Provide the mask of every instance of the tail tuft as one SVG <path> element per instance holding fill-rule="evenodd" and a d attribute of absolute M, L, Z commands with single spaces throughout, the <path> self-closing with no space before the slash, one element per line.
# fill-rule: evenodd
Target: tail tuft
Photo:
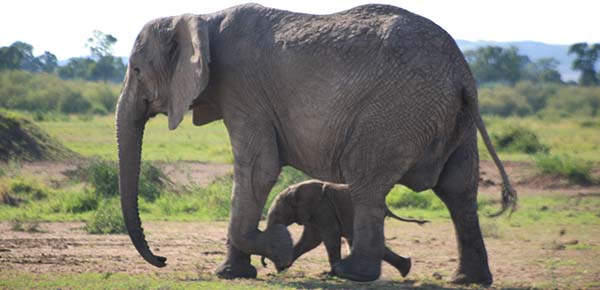
<path fill-rule="evenodd" d="M 503 214 L 506 210 L 510 208 L 509 217 L 516 209 L 518 197 L 517 196 L 517 192 L 510 185 L 510 184 L 507 185 L 505 184 L 502 189 L 502 208 L 497 212 L 489 215 L 489 217 L 497 217 Z"/>

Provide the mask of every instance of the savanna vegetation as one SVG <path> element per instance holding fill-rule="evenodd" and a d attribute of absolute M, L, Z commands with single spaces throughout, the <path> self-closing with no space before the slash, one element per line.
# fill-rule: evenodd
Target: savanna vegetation
<path fill-rule="evenodd" d="M 116 234 L 125 232 L 119 202 L 113 113 L 125 67 L 120 59 L 112 55 L 111 48 L 116 38 L 96 31 L 88 41 L 91 57 L 71 59 L 65 66 L 59 66 L 55 56 L 48 52 L 35 57 L 31 46 L 21 41 L 0 49 L 0 127 L 0 221 L 10 223 L 10 230 L 34 233 L 44 232 L 44 222 L 82 222 L 84 232 L 91 234 Z M 465 53 L 479 84 L 479 104 L 489 131 L 502 159 L 520 165 L 532 166 L 535 176 L 563 179 L 576 188 L 596 188 L 600 183 L 598 172 L 600 160 L 600 89 L 595 64 L 600 45 L 574 44 L 569 52 L 578 56 L 572 67 L 582 72 L 579 83 L 567 83 L 562 80 L 554 59 L 531 60 L 514 48 L 486 47 Z M 140 212 L 145 222 L 171 221 L 202 222 L 227 220 L 232 182 L 231 173 L 221 174 L 205 184 L 174 182 L 164 169 L 166 164 L 181 166 L 186 162 L 233 163 L 227 131 L 220 120 L 199 128 L 193 126 L 188 115 L 176 132 L 167 132 L 167 118 L 159 116 L 146 125 L 142 155 Z M 484 194 L 478 199 L 485 239 L 508 241 L 517 235 L 519 240 L 536 239 L 526 232 L 549 231 L 558 232 L 565 228 L 584 233 L 575 244 L 550 244 L 550 251 L 564 250 L 585 251 L 592 257 L 600 252 L 597 227 L 600 223 L 600 200 L 594 194 L 548 194 L 543 186 L 534 193 L 521 192 L 518 211 L 512 215 L 494 219 L 484 217 L 498 209 L 498 194 Z M 0 288 L 111 288 L 126 285 L 139 288 L 196 288 L 198 282 L 209 288 L 270 288 L 355 287 L 338 280 L 311 280 L 310 284 L 295 283 L 287 284 L 277 276 L 265 281 L 244 282 L 239 284 L 211 280 L 202 273 L 199 278 L 167 276 L 167 280 L 108 273 L 45 275 L 21 273 L 13 277 L 0 275 Z M 435 222 L 449 222 L 449 215 L 445 207 L 432 191 L 418 193 L 397 185 L 387 197 L 388 206 L 402 215 L 429 219 Z M 276 193 L 290 185 L 308 179 L 302 172 L 285 167 L 270 195 L 265 212 Z M 542 260 L 537 265 L 551 272 L 562 267 L 576 268 L 581 277 L 588 277 L 590 269 L 580 269 L 575 265 L 553 260 Z M 58 160 L 68 165 L 50 164 L 44 174 L 31 173 L 28 160 Z M 575 280 L 552 276 L 554 280 L 525 285 L 546 288 L 566 287 Z M 415 284 L 426 289 L 449 286 L 429 276 L 417 276 Z M 47 158 L 25 153 L 24 148 L 34 147 L 51 148 Z M 511 287 L 523 285 L 518 282 L 499 282 L 502 286 Z M 598 287 L 597 281 L 588 281 L 578 287 Z M 482 160 L 490 160 L 484 147 L 480 151 Z M 393 282 L 387 287 L 400 287 Z"/>

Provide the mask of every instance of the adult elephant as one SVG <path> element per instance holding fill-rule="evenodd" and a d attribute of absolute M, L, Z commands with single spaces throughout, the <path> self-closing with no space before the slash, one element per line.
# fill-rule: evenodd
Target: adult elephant
<path fill-rule="evenodd" d="M 146 24 L 135 41 L 116 114 L 122 208 L 130 238 L 140 254 L 150 263 L 159 267 L 165 266 L 165 258 L 153 254 L 146 243 L 138 212 L 138 190 L 141 143 L 145 123 L 158 113 L 168 114 L 168 129 L 176 129 L 186 112 L 192 108 L 195 125 L 201 125 L 222 118 L 230 135 L 234 158 L 234 181 L 226 260 L 216 271 L 223 278 L 256 277 L 256 270 L 250 263 L 250 254 L 265 255 L 281 269 L 292 262 L 292 239 L 283 224 L 262 232 L 257 227 L 268 194 L 284 165 L 292 166 L 315 178 L 331 182 L 348 184 L 354 208 L 354 243 L 350 255 L 334 266 L 338 276 L 365 282 L 379 278 L 384 247 L 385 195 L 398 182 L 418 191 L 432 188 L 448 207 L 456 230 L 460 260 L 453 281 L 464 283 L 476 282 L 490 284 L 492 279 L 478 222 L 477 207 L 478 156 L 476 133 L 478 128 L 501 173 L 504 183 L 502 211 L 515 204 L 516 196 L 490 142 L 478 110 L 475 83 L 463 56 L 452 38 L 433 22 L 397 7 L 381 5 L 367 5 L 330 15 L 312 15 L 272 9 L 253 4 L 238 6 L 208 15 L 184 15 L 157 19 Z"/>

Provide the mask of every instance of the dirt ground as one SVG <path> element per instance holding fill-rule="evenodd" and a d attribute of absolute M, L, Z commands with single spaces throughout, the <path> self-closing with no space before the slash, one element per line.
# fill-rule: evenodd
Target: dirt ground
<path fill-rule="evenodd" d="M 39 227 L 42 232 L 32 233 L 12 230 L 10 222 L 0 222 L 0 273 L 80 273 L 84 272 L 115 273 L 141 273 L 157 275 L 168 275 L 174 273 L 184 273 L 191 275 L 208 275 L 224 259 L 225 251 L 226 222 L 145 222 L 144 227 L 151 247 L 157 254 L 168 257 L 168 266 L 161 269 L 155 268 L 144 261 L 136 252 L 127 235 L 88 235 L 83 229 L 83 223 L 42 223 Z M 485 239 L 491 268 L 496 286 L 554 288 L 587 288 L 600 287 L 600 256 L 597 247 L 600 243 L 600 225 L 566 228 L 558 226 L 531 228 L 509 227 L 503 228 L 499 236 Z M 407 279 L 447 280 L 457 265 L 457 254 L 453 228 L 450 220 L 437 220 L 423 226 L 392 221 L 386 221 L 386 244 L 400 254 L 412 256 L 413 266 Z M 505 162 L 510 176 L 521 194 L 600 195 L 600 187 L 581 187 L 568 185 L 565 180 L 538 175 L 530 164 L 516 162 Z M 184 163 L 161 165 L 173 182 L 186 184 L 193 182 L 204 184 L 231 171 L 230 164 Z M 302 257 L 284 275 L 284 279 L 301 279 L 305 277 L 318 277 L 329 268 L 323 245 Z M 76 169 L 76 164 L 64 164 L 53 162 L 38 163 L 23 163 L 22 170 L 36 174 L 41 178 L 61 182 L 67 171 Z M 493 163 L 484 161 L 481 165 L 481 192 L 498 196 L 500 180 Z M 402 280 L 398 272 L 389 265 L 384 264 L 381 280 Z M 255 257 L 253 263 L 258 269 L 260 278 L 267 279 L 275 274 L 274 266 L 263 268 Z M 579 250 L 567 246 L 580 243 L 591 246 L 593 250 Z M 296 241 L 299 236 L 301 226 L 289 227 Z"/>
<path fill-rule="evenodd" d="M 158 254 L 168 257 L 168 266 L 161 269 L 155 268 L 144 261 L 137 253 L 126 235 L 90 235 L 83 232 L 83 223 L 44 223 L 40 225 L 41 233 L 12 232 L 9 222 L 0 223 L 0 272 L 7 274 L 16 272 L 25 273 L 139 273 L 162 275 L 177 272 L 192 275 L 208 275 L 225 257 L 226 222 L 149 222 L 144 224 L 151 247 Z M 511 228 L 502 239 L 486 238 L 491 270 L 498 285 L 531 287 L 586 288 L 594 281 L 600 281 L 599 256 L 591 257 L 589 251 L 561 249 L 555 246 L 557 242 L 569 245 L 571 237 L 579 235 L 576 231 L 560 237 L 558 232 L 537 235 Z M 391 221 L 386 224 L 387 245 L 402 255 L 412 256 L 413 266 L 408 278 L 447 279 L 455 268 L 457 264 L 454 234 L 450 221 L 436 222 L 423 226 L 403 224 Z M 324 246 L 320 247 L 300 258 L 284 276 L 289 278 L 318 277 L 328 269 Z M 401 279 L 399 274 L 394 268 L 384 264 L 381 280 Z M 258 269 L 260 278 L 268 278 L 275 273 L 273 266 L 263 268 L 256 257 L 253 263 Z M 595 240 L 584 241 L 588 244 L 600 245 L 600 229 L 595 227 Z M 301 228 L 294 226 L 290 228 L 295 239 L 299 236 Z"/>

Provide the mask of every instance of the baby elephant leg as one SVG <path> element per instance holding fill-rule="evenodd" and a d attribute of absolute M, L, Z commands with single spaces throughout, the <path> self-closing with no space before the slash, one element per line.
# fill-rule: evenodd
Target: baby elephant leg
<path fill-rule="evenodd" d="M 385 247 L 384 255 L 383 260 L 396 268 L 400 273 L 402 277 L 406 277 L 410 271 L 411 267 L 411 258 L 409 257 L 403 257 L 398 255 L 387 247 Z"/>

